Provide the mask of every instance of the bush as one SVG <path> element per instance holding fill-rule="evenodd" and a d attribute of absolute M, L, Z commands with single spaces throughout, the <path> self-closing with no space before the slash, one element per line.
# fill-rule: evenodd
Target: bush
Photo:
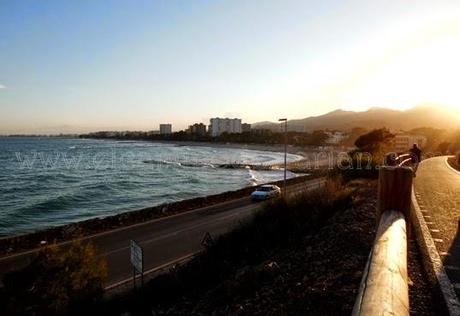
<path fill-rule="evenodd" d="M 75 241 L 68 246 L 49 246 L 42 249 L 29 265 L 20 270 L 11 272 L 3 277 L 5 308 L 7 314 L 32 314 L 39 315 L 62 314 L 80 314 L 103 296 L 103 283 L 106 277 L 106 263 L 97 257 L 95 249 L 91 244 Z"/>
<path fill-rule="evenodd" d="M 384 128 L 376 129 L 366 134 L 362 135 L 355 141 L 355 145 L 360 151 L 364 152 L 368 152 L 375 155 L 381 152 L 389 143 L 394 137 L 394 134 L 390 133 L 388 129 Z"/>
<path fill-rule="evenodd" d="M 379 165 L 381 165 L 380 159 L 376 160 L 374 156 L 368 153 L 363 153 L 359 151 L 353 151 L 348 153 L 347 159 L 344 159 L 340 165 L 335 168 L 331 173 L 335 175 L 340 176 L 345 183 L 354 179 L 362 178 L 367 179 L 378 179 L 378 173 Z"/>

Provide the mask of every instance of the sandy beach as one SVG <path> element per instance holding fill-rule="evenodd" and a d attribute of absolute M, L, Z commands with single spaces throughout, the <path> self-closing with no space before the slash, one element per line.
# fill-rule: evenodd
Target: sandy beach
<path fill-rule="evenodd" d="M 180 146 L 199 146 L 203 147 L 224 148 L 237 148 L 242 149 L 262 151 L 279 152 L 284 152 L 284 145 L 280 144 L 269 145 L 267 144 L 256 144 L 234 143 L 222 143 L 206 142 L 184 141 L 159 141 L 155 140 L 156 143 L 173 144 Z M 291 154 L 299 155 L 305 157 L 306 153 L 317 150 L 316 148 L 312 147 L 300 147 L 291 145 L 287 145 L 287 152 Z"/>

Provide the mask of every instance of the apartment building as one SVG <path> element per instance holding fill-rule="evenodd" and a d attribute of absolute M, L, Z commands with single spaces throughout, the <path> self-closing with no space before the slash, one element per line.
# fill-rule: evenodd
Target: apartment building
<path fill-rule="evenodd" d="M 172 124 L 160 124 L 159 126 L 160 134 L 163 135 L 171 134 L 172 132 Z"/>
<path fill-rule="evenodd" d="M 228 133 L 241 133 L 242 131 L 242 126 L 241 119 L 235 118 L 211 118 L 210 121 L 209 130 L 209 134 L 213 137 L 218 136 L 225 132 Z"/>

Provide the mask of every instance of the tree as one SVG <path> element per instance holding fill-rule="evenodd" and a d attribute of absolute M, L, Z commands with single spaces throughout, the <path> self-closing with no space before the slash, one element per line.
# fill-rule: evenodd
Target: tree
<path fill-rule="evenodd" d="M 328 140 L 329 136 L 328 134 L 321 130 L 314 130 L 310 137 L 310 145 L 316 146 L 320 146 L 324 145 L 327 140 Z"/>
<path fill-rule="evenodd" d="M 359 137 L 367 132 L 366 128 L 356 127 L 354 129 L 353 127 L 348 136 L 342 143 L 345 146 L 353 146 L 356 141 L 358 138 Z"/>
<path fill-rule="evenodd" d="M 440 143 L 439 144 L 437 148 L 438 149 L 436 150 L 442 154 L 447 154 L 448 152 L 448 150 L 451 144 L 450 142 L 445 141 Z"/>
<path fill-rule="evenodd" d="M 105 262 L 97 256 L 95 249 L 91 244 L 78 241 L 74 241 L 68 246 L 51 246 L 43 248 L 27 267 L 6 274 L 3 279 L 6 295 L 7 313 L 16 314 L 34 314 L 39 315 L 79 313 L 102 297 L 103 291 L 103 285 L 107 272 Z"/>
<path fill-rule="evenodd" d="M 360 151 L 364 152 L 368 152 L 372 154 L 378 154 L 389 145 L 390 141 L 394 138 L 394 135 L 385 128 L 376 129 L 366 134 L 362 135 L 355 141 L 355 145 Z"/>

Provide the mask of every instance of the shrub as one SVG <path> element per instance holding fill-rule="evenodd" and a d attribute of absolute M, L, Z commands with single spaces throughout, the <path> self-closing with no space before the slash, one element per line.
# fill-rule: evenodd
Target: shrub
<path fill-rule="evenodd" d="M 374 179 L 378 178 L 378 166 L 381 165 L 380 159 L 376 159 L 373 155 L 356 150 L 348 153 L 347 157 L 331 172 L 334 175 L 340 176 L 345 183 L 354 179 L 362 178 L 367 179 Z"/>
<path fill-rule="evenodd" d="M 394 138 L 394 134 L 390 133 L 385 127 L 380 129 L 376 129 L 366 134 L 362 135 L 356 140 L 355 145 L 360 151 L 364 152 L 368 152 L 374 155 L 379 154 L 390 142 Z"/>
<path fill-rule="evenodd" d="M 5 301 L 7 313 L 16 314 L 32 314 L 39 315 L 62 314 L 81 314 L 87 308 L 101 298 L 103 293 L 103 285 L 106 275 L 106 263 L 97 256 L 95 249 L 91 244 L 75 241 L 66 246 L 49 246 L 42 249 L 29 265 L 22 269 L 8 273 L 3 278 Z"/>

